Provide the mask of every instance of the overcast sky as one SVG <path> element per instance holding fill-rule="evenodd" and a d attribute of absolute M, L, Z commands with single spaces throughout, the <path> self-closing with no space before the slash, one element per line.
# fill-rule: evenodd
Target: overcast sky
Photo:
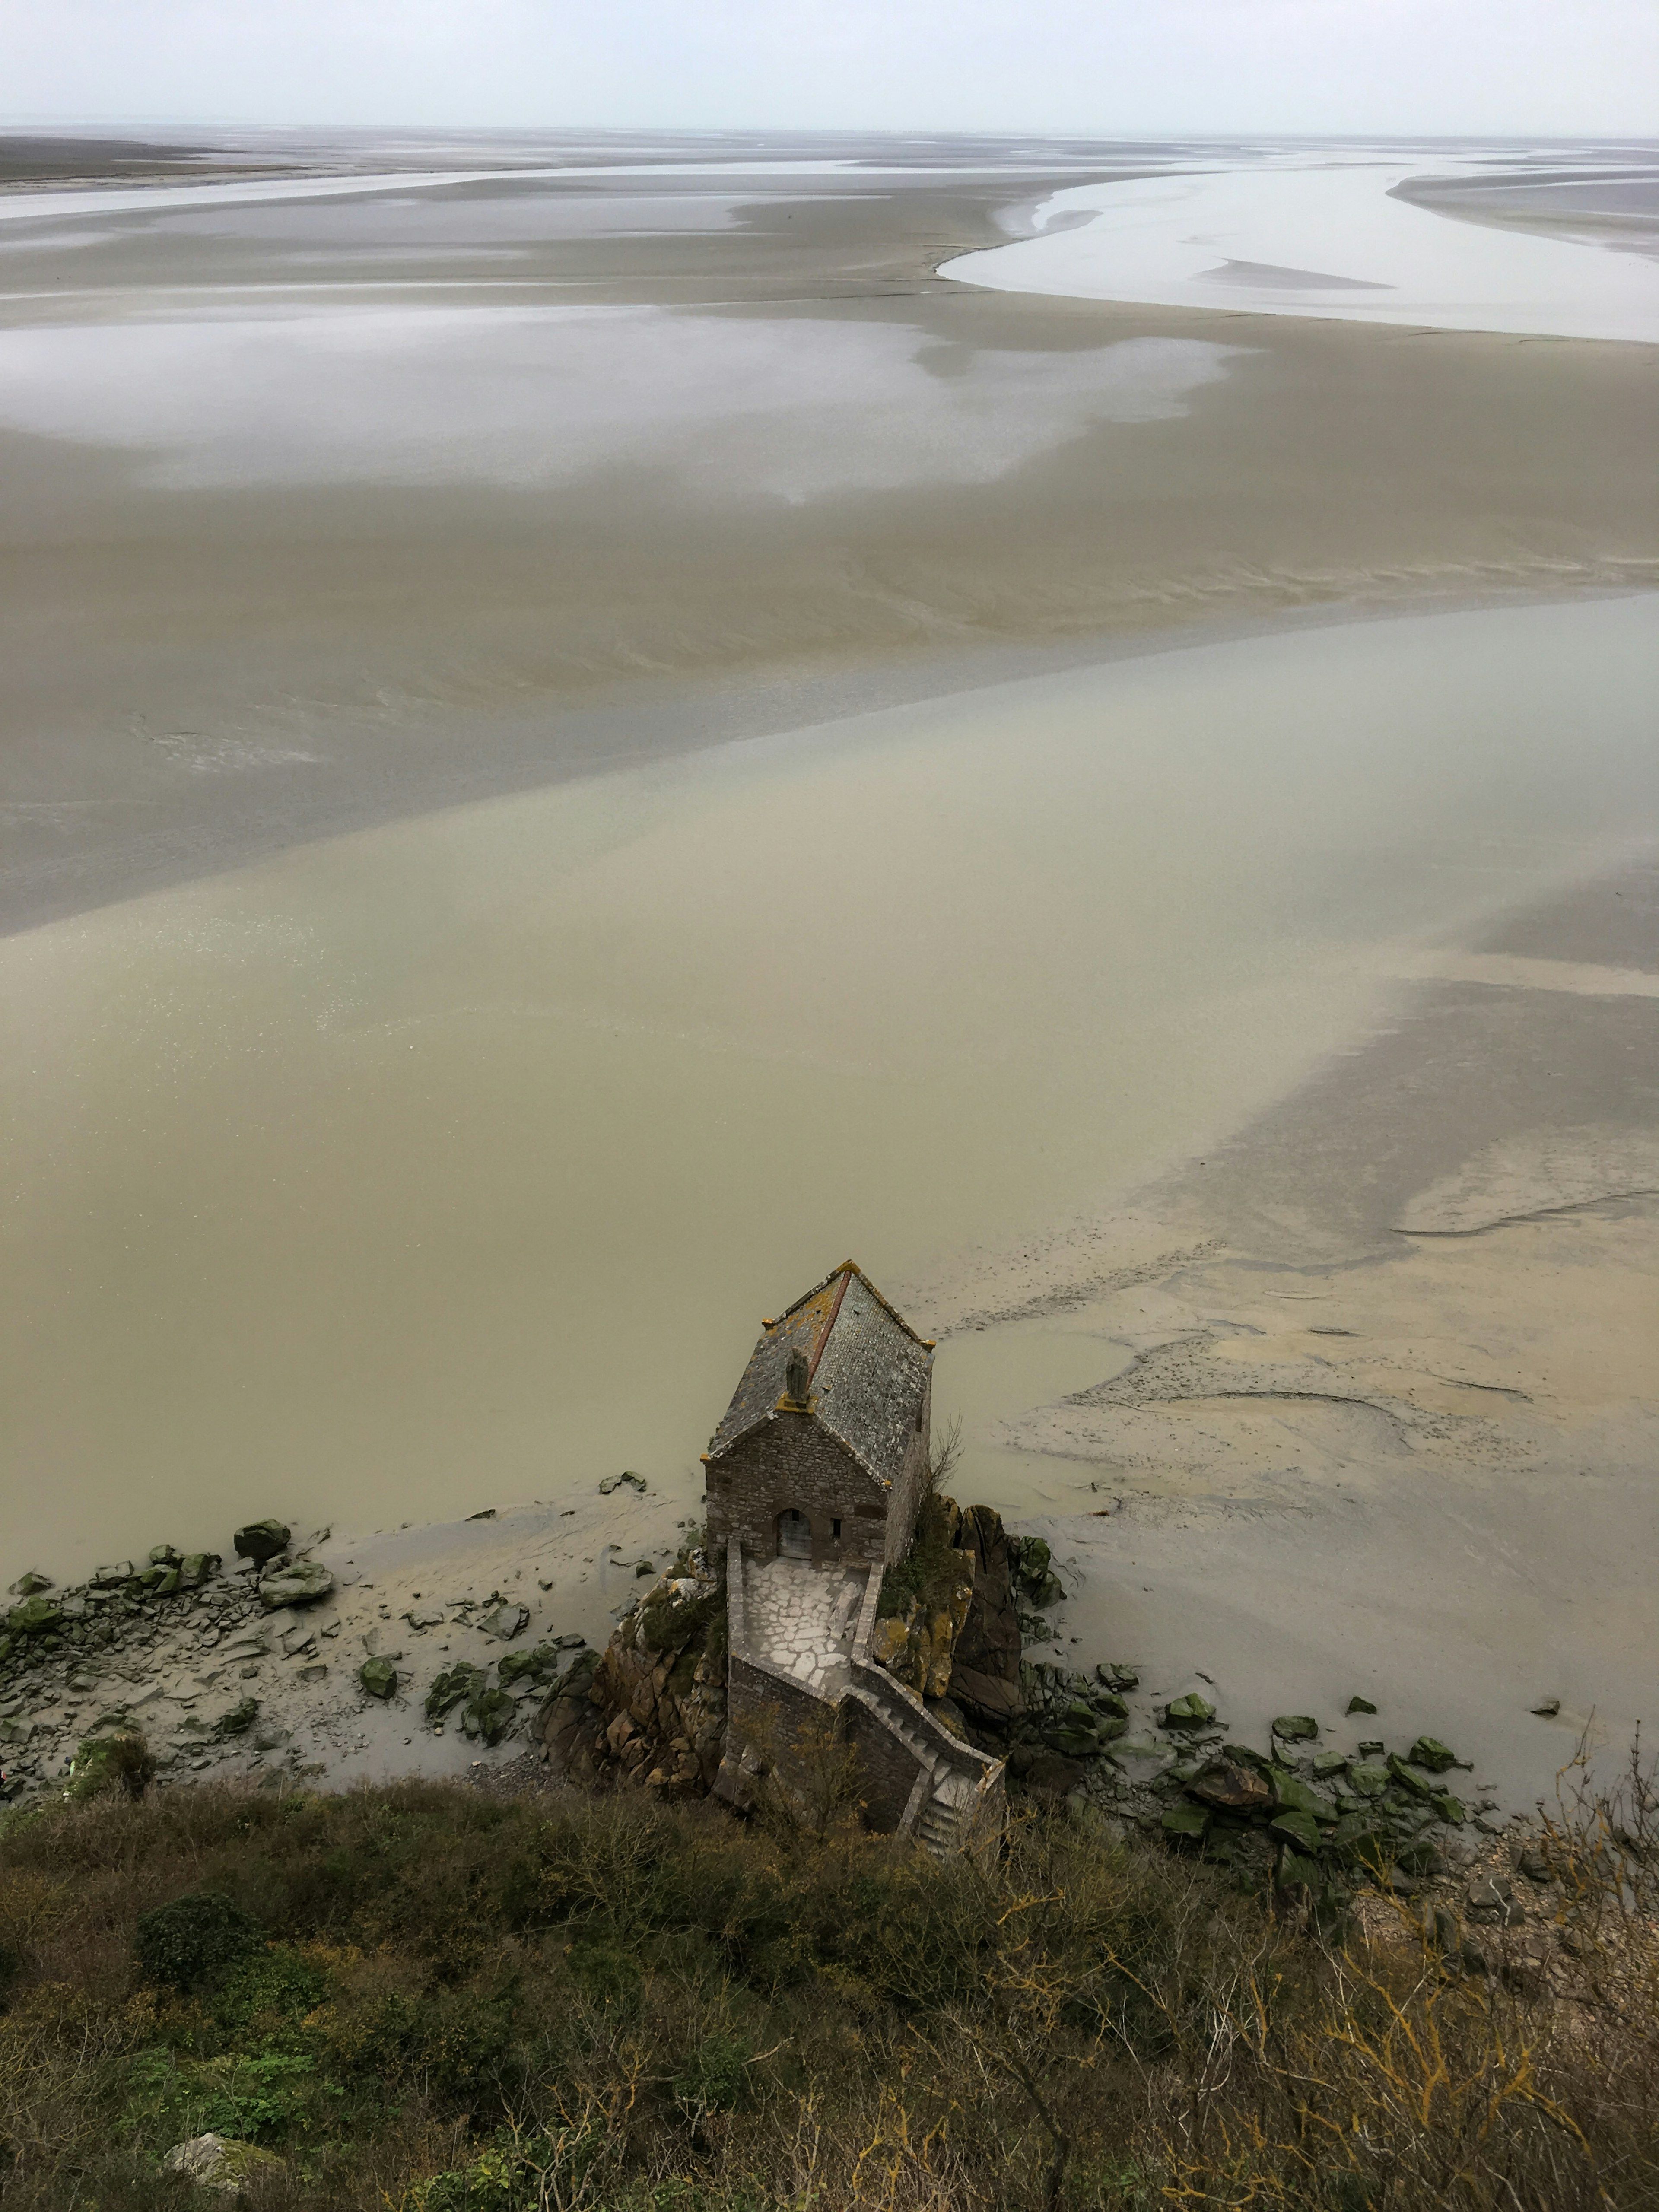
<path fill-rule="evenodd" d="M 1130 134 L 1166 131 L 1631 134 L 1659 128 L 1659 0 L 0 0 L 0 114 L 9 122 L 73 121 L 943 128 Z"/>

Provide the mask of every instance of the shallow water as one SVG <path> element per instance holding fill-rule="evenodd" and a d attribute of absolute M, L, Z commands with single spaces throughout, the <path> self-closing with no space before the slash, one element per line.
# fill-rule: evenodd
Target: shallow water
<path fill-rule="evenodd" d="M 1397 152 L 1320 149 L 1206 164 L 1192 173 L 1070 187 L 1054 194 L 1036 214 L 1036 236 L 947 261 L 942 273 L 996 289 L 1400 325 L 1653 343 L 1659 340 L 1659 266 L 1620 236 L 1542 236 L 1455 219 L 1452 199 L 1421 205 L 1394 196 L 1394 188 L 1433 173 L 1434 182 L 1478 182 L 1492 160 L 1402 159 Z M 1540 167 L 1533 191 L 1548 180 Z"/>
<path fill-rule="evenodd" d="M 220 1542 L 237 1518 L 270 1510 L 350 1526 L 424 1519 L 581 1486 L 625 1464 L 693 1499 L 698 1461 L 759 1320 L 851 1251 L 891 1294 L 1099 1206 L 1242 1119 L 1380 1018 L 1413 947 L 1598 862 L 1656 824 L 1649 740 L 1659 600 L 1646 599 L 1354 625 L 1182 651 L 902 709 L 307 846 L 274 861 L 0 942 L 0 1103 L 8 1162 L 0 1340 L 7 1419 L 0 1559 L 61 1571 L 164 1538 Z M 946 1346 L 938 1408 L 969 1410 L 975 1449 L 994 1449 L 997 1420 L 1075 1383 L 1073 1349 L 1036 1329 L 1029 1355 Z"/>

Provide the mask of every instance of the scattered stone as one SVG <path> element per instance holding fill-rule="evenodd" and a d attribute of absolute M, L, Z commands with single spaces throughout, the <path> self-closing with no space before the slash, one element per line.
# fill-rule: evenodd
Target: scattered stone
<path fill-rule="evenodd" d="M 1329 1750 L 1316 1754 L 1312 1762 L 1312 1771 L 1316 1777 L 1327 1778 L 1341 1773 L 1348 1766 L 1348 1754 L 1338 1751 Z"/>
<path fill-rule="evenodd" d="M 477 1624 L 484 1634 L 505 1642 L 517 1637 L 528 1624 L 530 1614 L 527 1607 L 520 1603 L 501 1600 Z"/>
<path fill-rule="evenodd" d="M 496 1518 L 496 1509 L 493 1508 L 484 1509 L 465 1516 L 468 1521 L 491 1521 Z"/>
<path fill-rule="evenodd" d="M 1550 1698 L 1529 1709 L 1534 1717 L 1551 1718 L 1557 1717 L 1561 1710 L 1561 1701 L 1558 1698 Z"/>
<path fill-rule="evenodd" d="M 35 1595 L 23 1600 L 11 1607 L 4 1619 L 7 1633 L 13 1638 L 42 1636 L 53 1632 L 61 1626 L 63 1616 L 60 1603 L 43 1595 Z"/>
<path fill-rule="evenodd" d="M 1304 1715 L 1287 1715 L 1275 1717 L 1271 1724 L 1272 1734 L 1285 1741 L 1316 1741 L 1319 1734 L 1318 1722 L 1313 1717 Z"/>
<path fill-rule="evenodd" d="M 318 1662 L 301 1667 L 298 1678 L 302 1681 L 313 1684 L 325 1680 L 329 1670 L 325 1662 Z"/>
<path fill-rule="evenodd" d="M 1512 1884 L 1502 1875 L 1485 1875 L 1469 1882 L 1465 1893 L 1466 1906 L 1471 1917 L 1478 1920 L 1494 1921 L 1507 1926 L 1519 1921 L 1523 1916 L 1515 1903 Z"/>
<path fill-rule="evenodd" d="M 228 1735 L 244 1733 L 251 1727 L 259 1711 L 258 1701 L 251 1696 L 243 1698 L 237 1705 L 221 1717 L 216 1725 L 221 1735 Z"/>
<path fill-rule="evenodd" d="M 177 1567 L 180 1563 L 181 1556 L 175 1548 L 169 1544 L 164 1543 L 153 1547 L 148 1555 L 149 1565 L 167 1568 Z"/>
<path fill-rule="evenodd" d="M 92 1587 L 103 1590 L 112 1589 L 126 1583 L 133 1575 L 133 1567 L 131 1560 L 102 1566 L 95 1571 L 90 1580 Z"/>
<path fill-rule="evenodd" d="M 1121 1692 L 1135 1690 L 1139 1685 L 1139 1674 L 1133 1668 L 1117 1662 L 1103 1662 L 1096 1668 L 1097 1679 L 1103 1685 Z"/>
<path fill-rule="evenodd" d="M 186 1554 L 180 1562 L 179 1570 L 180 1588 L 197 1589 L 217 1572 L 222 1563 L 221 1554 L 204 1552 Z"/>
<path fill-rule="evenodd" d="M 1389 1766 L 1367 1761 L 1349 1766 L 1346 1778 L 1349 1788 L 1361 1798 L 1379 1798 L 1388 1788 L 1391 1778 Z"/>
<path fill-rule="evenodd" d="M 408 1609 L 402 1616 L 414 1630 L 421 1631 L 444 1625 L 447 1617 L 441 1607 L 428 1606 Z"/>
<path fill-rule="evenodd" d="M 1358 1695 L 1351 1698 L 1346 1709 L 1346 1715 L 1350 1717 L 1359 1714 L 1375 1715 L 1378 1709 L 1375 1704 Z"/>
<path fill-rule="evenodd" d="M 487 1680 L 484 1669 L 463 1661 L 437 1674 L 430 1686 L 423 1705 L 428 1721 L 439 1723 L 462 1700 L 483 1691 Z"/>
<path fill-rule="evenodd" d="M 1165 1708 L 1160 1723 L 1164 1728 L 1179 1731 L 1190 1731 L 1201 1729 L 1215 1718 L 1216 1707 L 1196 1692 L 1191 1692 L 1170 1702 Z"/>
<path fill-rule="evenodd" d="M 1166 1834 L 1175 1837 L 1202 1838 L 1211 1826 L 1211 1814 L 1198 1807 L 1176 1806 L 1167 1810 L 1162 1814 L 1161 1826 Z"/>
<path fill-rule="evenodd" d="M 1267 1780 L 1247 1765 L 1225 1759 L 1212 1762 L 1188 1787 L 1189 1793 L 1212 1807 L 1230 1812 L 1246 1814 L 1267 1809 L 1273 1803 L 1273 1792 Z"/>
<path fill-rule="evenodd" d="M 461 1723 L 464 1735 L 482 1738 L 486 1745 L 494 1747 L 511 1733 L 517 1721 L 517 1711 L 513 1700 L 499 1688 L 487 1689 L 470 1698 L 463 1711 Z"/>
<path fill-rule="evenodd" d="M 1465 1808 L 1462 1802 L 1449 1793 L 1441 1792 L 1433 1794 L 1430 1801 L 1439 1818 L 1450 1826 L 1462 1826 L 1466 1819 Z"/>
<path fill-rule="evenodd" d="M 1038 1537 L 1009 1538 L 1007 1541 L 1010 1571 L 1017 1593 L 1035 1608 L 1046 1609 L 1064 1600 L 1065 1589 L 1052 1569 L 1052 1549 L 1045 1540 Z"/>
<path fill-rule="evenodd" d="M 249 1523 L 235 1531 L 233 1539 L 233 1546 L 237 1556 L 258 1565 L 276 1557 L 286 1548 L 291 1539 L 291 1529 L 274 1518 Z"/>
<path fill-rule="evenodd" d="M 311 1605 L 332 1594 L 336 1580 L 329 1570 L 316 1561 L 296 1562 L 264 1577 L 259 1586 L 260 1601 L 269 1612 L 290 1606 Z"/>
<path fill-rule="evenodd" d="M 619 1474 L 602 1478 L 598 1486 L 599 1495 L 608 1496 L 623 1485 L 629 1486 L 639 1494 L 645 1495 L 649 1486 L 644 1479 L 633 1472 L 624 1471 Z"/>
<path fill-rule="evenodd" d="M 1406 1756 L 1413 1764 L 1437 1774 L 1449 1771 L 1459 1764 L 1454 1753 L 1440 1741 L 1427 1735 L 1420 1735 L 1411 1747 Z"/>
<path fill-rule="evenodd" d="M 1433 1793 L 1428 1782 L 1421 1776 L 1414 1772 L 1398 1754 L 1389 1754 L 1386 1763 L 1388 1771 L 1391 1779 L 1411 1795 L 1424 1802 L 1430 1800 Z"/>
<path fill-rule="evenodd" d="M 1361 1758 L 1367 1759 L 1382 1759 L 1386 1750 L 1385 1743 L 1379 1740 L 1361 1741 L 1358 1747 Z"/>
<path fill-rule="evenodd" d="M 1528 1881 L 1541 1887 L 1553 1882 L 1553 1877 L 1549 1863 L 1543 1851 L 1534 1844 L 1523 1847 L 1516 1856 L 1516 1864 L 1518 1871 Z"/>
<path fill-rule="evenodd" d="M 9 1586 L 9 1595 L 18 1599 L 27 1599 L 54 1588 L 52 1579 L 34 1571 L 27 1571 Z"/>
<path fill-rule="evenodd" d="M 363 1689 L 374 1698 L 382 1700 L 391 1699 L 398 1686 L 397 1670 L 387 1659 L 370 1657 L 360 1668 L 359 1678 Z"/>

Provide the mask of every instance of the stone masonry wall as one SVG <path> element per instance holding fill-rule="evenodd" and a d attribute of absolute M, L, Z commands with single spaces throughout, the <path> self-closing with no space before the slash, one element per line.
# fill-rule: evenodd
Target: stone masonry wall
<path fill-rule="evenodd" d="M 883 1565 L 892 1565 L 902 1556 L 914 1531 L 917 1513 L 928 1477 L 931 1447 L 931 1406 L 932 1371 L 929 1367 L 919 1427 L 914 1431 L 902 1472 L 893 1486 L 888 1515 Z"/>
<path fill-rule="evenodd" d="M 722 1550 L 729 1535 L 737 1534 L 749 1554 L 763 1565 L 778 1555 L 778 1517 L 787 1508 L 805 1513 L 811 1525 L 814 1565 L 879 1565 L 886 1555 L 890 1509 L 889 1493 L 863 1469 L 851 1454 L 808 1415 L 778 1412 L 708 1466 L 705 1475 L 708 1534 L 711 1550 Z"/>
<path fill-rule="evenodd" d="M 860 1759 L 860 1778 L 865 1816 L 870 1826 L 878 1832 L 891 1833 L 896 1830 L 905 1811 L 920 1771 L 916 1758 L 880 1720 L 855 1698 L 848 1696 L 842 1706 L 848 1738 L 857 1747 Z"/>

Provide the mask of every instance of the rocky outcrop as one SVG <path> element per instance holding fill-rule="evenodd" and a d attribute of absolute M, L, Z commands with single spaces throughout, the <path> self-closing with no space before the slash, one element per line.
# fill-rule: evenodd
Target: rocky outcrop
<path fill-rule="evenodd" d="M 995 1510 L 981 1504 L 961 1513 L 952 1542 L 971 1562 L 972 1598 L 955 1645 L 949 1692 L 969 1724 L 1000 1737 L 1023 1708 L 1020 1672 L 1022 1642 L 1012 1572 L 1014 1546 Z"/>
<path fill-rule="evenodd" d="M 659 1578 L 619 1625 L 603 1654 L 592 1655 L 592 1665 L 563 1684 L 544 1709 L 540 1731 L 548 1759 L 562 1775 L 586 1786 L 634 1786 L 672 1795 L 701 1795 L 713 1786 L 724 1747 L 726 1705 L 726 1611 L 724 1583 L 700 1551 L 683 1555 L 672 1574 Z"/>
<path fill-rule="evenodd" d="M 870 1656 L 902 1684 L 933 1704 L 948 1702 L 967 1728 L 1000 1741 L 1022 1708 L 1020 1666 L 1022 1629 L 1018 1597 L 1022 1540 L 1009 1536 L 998 1513 L 988 1505 L 961 1509 L 947 1496 L 928 1501 L 910 1555 L 884 1582 L 884 1617 L 878 1620 L 871 1638 Z M 1034 1572 L 1036 1587 L 1048 1577 L 1048 1547 L 1042 1545 Z"/>
<path fill-rule="evenodd" d="M 174 2147 L 163 2160 L 163 2171 L 181 2175 L 197 2187 L 229 2196 L 240 2195 L 262 2179 L 281 2174 L 283 2162 L 274 2154 L 252 2144 L 210 2132 Z"/>
<path fill-rule="evenodd" d="M 896 1679 L 928 1700 L 943 1699 L 951 1692 L 956 1644 L 969 1613 L 974 1589 L 972 1561 L 966 1553 L 953 1550 L 949 1555 L 955 1570 L 941 1585 L 922 1595 L 909 1595 L 900 1612 L 878 1620 L 872 1634 L 871 1656 Z"/>

